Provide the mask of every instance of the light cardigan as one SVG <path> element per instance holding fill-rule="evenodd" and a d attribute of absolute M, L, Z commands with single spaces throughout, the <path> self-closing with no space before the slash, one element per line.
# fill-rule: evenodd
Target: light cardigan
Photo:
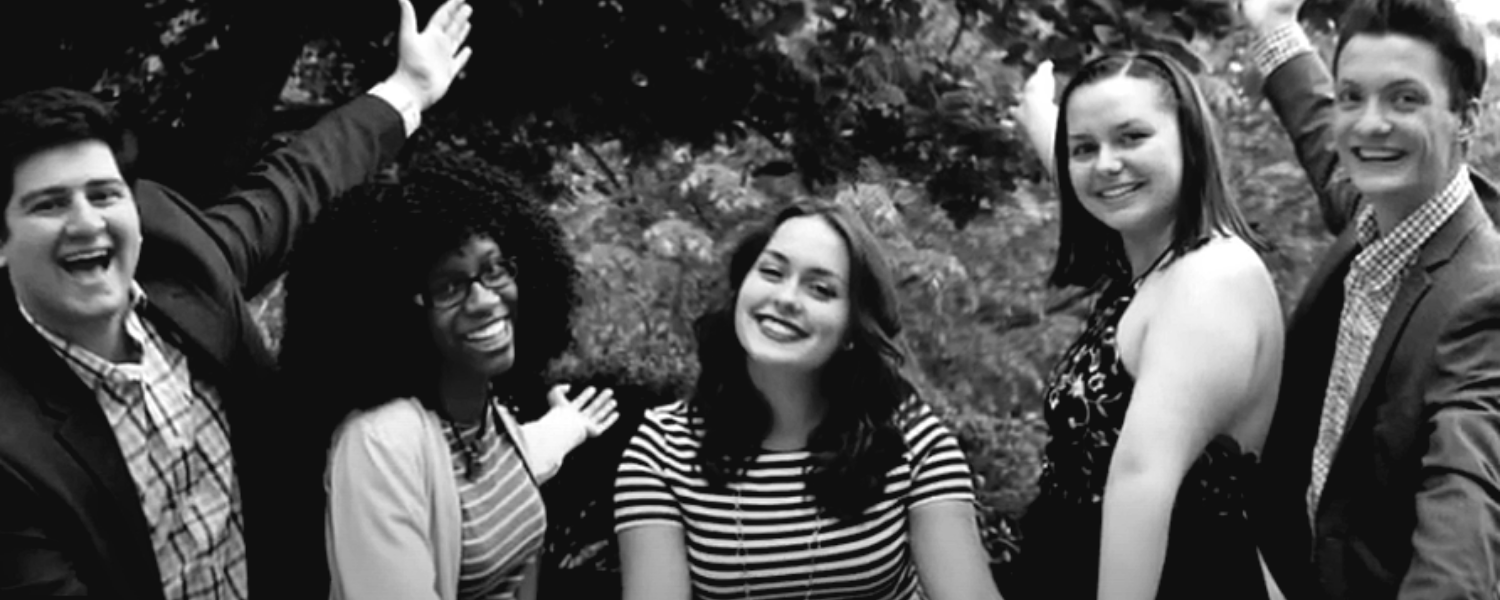
<path fill-rule="evenodd" d="M 438 416 L 411 398 L 393 400 L 371 410 L 357 411 L 346 418 L 335 434 L 325 478 L 329 498 L 325 518 L 326 547 L 331 577 L 331 599 L 457 600 L 462 538 L 460 502 L 452 467 L 451 452 Z M 557 472 L 566 453 L 587 438 L 584 420 L 574 411 L 555 409 L 539 420 L 520 427 L 504 407 L 497 412 L 505 431 L 539 486 Z"/>

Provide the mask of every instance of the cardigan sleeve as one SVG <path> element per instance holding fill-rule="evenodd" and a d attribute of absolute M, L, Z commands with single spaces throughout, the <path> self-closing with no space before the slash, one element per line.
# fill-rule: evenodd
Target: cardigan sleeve
<path fill-rule="evenodd" d="M 396 424 L 386 410 L 352 416 L 334 442 L 329 464 L 327 530 L 332 599 L 439 599 L 437 572 L 431 533 L 432 514 L 425 483 L 420 418 Z"/>

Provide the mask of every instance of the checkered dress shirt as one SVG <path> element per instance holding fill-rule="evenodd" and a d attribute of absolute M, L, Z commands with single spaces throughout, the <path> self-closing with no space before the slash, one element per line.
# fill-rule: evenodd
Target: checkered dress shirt
<path fill-rule="evenodd" d="M 1329 469 L 1343 432 L 1351 402 L 1367 364 L 1372 345 L 1409 267 L 1414 264 L 1420 249 L 1474 192 L 1467 167 L 1461 167 L 1455 178 L 1436 196 L 1428 200 L 1385 235 L 1381 236 L 1370 205 L 1363 206 L 1355 217 L 1356 234 L 1360 248 L 1344 281 L 1345 300 L 1341 313 L 1334 358 L 1324 400 L 1317 443 L 1314 449 L 1311 477 L 1306 497 L 1310 521 L 1314 518 Z"/>
<path fill-rule="evenodd" d="M 133 309 L 127 314 L 125 328 L 137 362 L 113 363 L 61 338 L 39 325 L 23 307 L 22 314 L 95 394 L 128 465 L 152 538 L 165 596 L 169 600 L 239 600 L 248 596 L 241 502 L 229 441 L 229 429 L 216 390 L 191 375 L 186 357 Z M 133 286 L 136 309 L 146 300 L 143 289 Z"/>

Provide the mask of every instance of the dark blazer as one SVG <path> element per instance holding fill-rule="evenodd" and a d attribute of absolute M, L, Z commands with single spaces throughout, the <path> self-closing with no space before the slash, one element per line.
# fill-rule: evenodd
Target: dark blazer
<path fill-rule="evenodd" d="M 400 115 L 381 99 L 366 95 L 331 113 L 288 145 L 265 158 L 228 198 L 210 206 L 195 206 L 165 187 L 146 181 L 137 182 L 135 193 L 145 238 L 136 278 L 148 295 L 143 314 L 186 354 L 194 376 L 216 385 L 225 407 L 243 503 L 250 589 L 260 598 L 281 597 L 300 588 L 290 578 L 309 558 L 324 562 L 322 547 L 306 548 L 308 521 L 316 541 L 321 530 L 321 504 L 314 519 L 304 495 L 296 510 L 283 482 L 287 472 L 322 471 L 317 457 L 294 457 L 276 442 L 282 426 L 301 412 L 268 386 L 271 358 L 247 308 L 247 301 L 284 271 L 296 235 L 314 218 L 323 202 L 362 182 L 400 149 L 405 137 Z M 112 598 L 162 598 L 162 585 L 144 516 L 123 455 L 95 397 L 18 312 L 8 275 L 0 278 L 0 507 L 0 597 L 84 594 Z"/>
<path fill-rule="evenodd" d="M 1321 59 L 1309 52 L 1290 61 L 1268 76 L 1264 89 L 1292 139 L 1331 229 L 1339 235 L 1306 287 L 1290 319 L 1279 403 L 1265 447 L 1255 513 L 1264 557 L 1288 598 L 1375 600 L 1391 598 L 1414 599 L 1497 598 L 1500 582 L 1500 239 L 1485 208 L 1493 210 L 1500 195 L 1482 176 L 1473 176 L 1478 198 L 1470 198 L 1422 247 L 1384 319 L 1353 398 L 1345 430 L 1311 524 L 1305 498 L 1344 297 L 1343 281 L 1359 248 L 1349 223 L 1362 198 L 1347 179 L 1337 175 L 1337 157 L 1331 145 L 1332 79 Z"/>

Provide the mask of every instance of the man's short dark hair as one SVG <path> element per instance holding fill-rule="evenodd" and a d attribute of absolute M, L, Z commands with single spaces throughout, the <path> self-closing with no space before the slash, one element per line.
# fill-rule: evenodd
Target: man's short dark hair
<path fill-rule="evenodd" d="M 133 183 L 132 168 L 135 156 L 135 144 L 128 130 L 111 107 L 90 94 L 66 88 L 49 88 L 24 93 L 0 102 L 0 161 L 7 173 L 0 181 L 0 210 L 6 207 L 12 194 L 16 169 L 26 160 L 41 152 L 69 144 L 90 140 L 100 140 L 111 149 L 118 167 L 128 183 Z M 7 238 L 4 222 L 0 219 L 0 240 Z"/>
<path fill-rule="evenodd" d="M 1402 35 L 1432 44 L 1443 60 L 1453 109 L 1457 110 L 1481 98 L 1488 75 L 1484 36 L 1478 25 L 1458 13 L 1450 0 L 1356 0 L 1341 19 L 1334 59 L 1335 69 L 1343 49 L 1352 38 L 1359 35 Z"/>

